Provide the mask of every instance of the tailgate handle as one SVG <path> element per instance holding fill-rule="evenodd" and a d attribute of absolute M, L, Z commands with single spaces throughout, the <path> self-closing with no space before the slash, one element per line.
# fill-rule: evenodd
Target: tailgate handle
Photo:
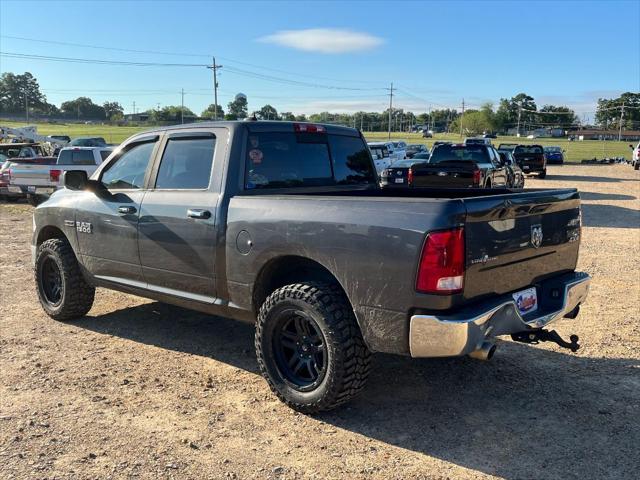
<path fill-rule="evenodd" d="M 131 206 L 121 206 L 119 207 L 118 208 L 118 213 L 123 214 L 133 214 L 137 212 L 137 210 L 135 207 Z"/>
<path fill-rule="evenodd" d="M 211 212 L 207 210 L 199 209 L 188 209 L 187 212 L 187 216 L 191 218 L 200 219 L 209 219 L 211 216 Z"/>

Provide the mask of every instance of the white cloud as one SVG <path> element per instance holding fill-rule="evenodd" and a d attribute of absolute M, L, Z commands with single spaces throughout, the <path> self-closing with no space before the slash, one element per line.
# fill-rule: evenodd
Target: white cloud
<path fill-rule="evenodd" d="M 341 29 L 326 29 L 284 30 L 259 38 L 258 41 L 266 43 L 271 43 L 287 47 L 310 52 L 317 52 L 327 54 L 337 54 L 368 50 L 378 47 L 384 43 L 384 39 L 365 33 Z"/>

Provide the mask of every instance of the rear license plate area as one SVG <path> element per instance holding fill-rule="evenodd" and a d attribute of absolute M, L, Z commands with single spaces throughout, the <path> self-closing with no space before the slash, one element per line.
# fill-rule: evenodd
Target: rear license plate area
<path fill-rule="evenodd" d="M 535 311 L 538 309 L 537 292 L 535 287 L 530 287 L 530 288 L 511 294 L 515 302 L 519 312 L 523 316 L 527 314 Z"/>

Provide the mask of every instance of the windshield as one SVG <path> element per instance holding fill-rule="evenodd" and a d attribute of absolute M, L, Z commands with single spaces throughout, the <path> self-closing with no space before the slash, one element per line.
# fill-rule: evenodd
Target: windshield
<path fill-rule="evenodd" d="M 544 147 L 544 151 L 546 152 L 553 153 L 559 153 L 561 152 L 561 148 L 559 147 L 552 146 L 550 147 Z"/>
<path fill-rule="evenodd" d="M 429 163 L 438 163 L 448 161 L 472 161 L 478 163 L 486 163 L 490 161 L 485 147 L 481 145 L 442 145 L 434 150 L 430 158 Z"/>

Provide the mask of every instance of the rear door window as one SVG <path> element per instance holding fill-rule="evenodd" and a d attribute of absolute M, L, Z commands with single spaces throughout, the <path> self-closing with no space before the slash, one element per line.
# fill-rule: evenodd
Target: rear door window
<path fill-rule="evenodd" d="M 211 135 L 198 136 L 195 133 L 193 137 L 181 137 L 169 138 L 162 157 L 155 185 L 156 189 L 205 189 L 209 186 L 215 146 L 215 138 Z"/>

